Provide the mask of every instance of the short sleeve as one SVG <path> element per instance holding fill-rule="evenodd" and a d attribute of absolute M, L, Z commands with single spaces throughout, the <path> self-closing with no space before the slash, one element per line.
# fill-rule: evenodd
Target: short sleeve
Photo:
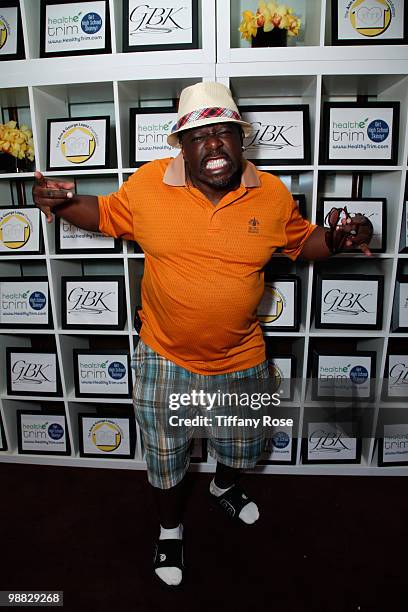
<path fill-rule="evenodd" d="M 126 183 L 124 183 L 118 192 L 112 193 L 106 196 L 98 196 L 99 212 L 99 229 L 102 233 L 116 238 L 121 237 L 130 240 L 134 238 L 133 223 L 133 218 L 129 203 L 127 192 Z"/>
<path fill-rule="evenodd" d="M 305 242 L 313 231 L 317 226 L 302 218 L 297 205 L 292 198 L 290 198 L 289 213 L 285 227 L 286 239 L 286 243 L 281 252 L 285 254 L 293 260 L 295 260 L 300 254 L 303 248 Z"/>

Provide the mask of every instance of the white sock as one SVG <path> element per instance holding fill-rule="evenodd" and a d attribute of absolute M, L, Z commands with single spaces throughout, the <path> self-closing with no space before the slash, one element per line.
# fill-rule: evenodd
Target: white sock
<path fill-rule="evenodd" d="M 182 579 L 182 572 L 179 568 L 175 567 L 164 567 L 155 569 L 155 573 L 159 576 L 159 578 L 169 585 L 176 586 L 180 584 Z M 167 529 L 161 526 L 160 527 L 160 533 L 159 540 L 174 539 L 182 539 L 183 531 L 183 527 L 181 523 L 177 528 Z"/>
<path fill-rule="evenodd" d="M 244 506 L 239 514 L 239 518 L 246 524 L 253 524 L 258 520 L 259 516 L 259 511 L 257 506 L 254 502 L 250 502 Z M 230 489 L 233 485 L 225 489 L 218 487 L 213 479 L 210 484 L 210 493 L 218 497 L 220 496 Z"/>

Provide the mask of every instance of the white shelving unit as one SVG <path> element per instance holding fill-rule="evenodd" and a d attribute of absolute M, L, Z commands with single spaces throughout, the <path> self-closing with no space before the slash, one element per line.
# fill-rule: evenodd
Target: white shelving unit
<path fill-rule="evenodd" d="M 46 156 L 46 124 L 48 118 L 87 115 L 109 115 L 111 119 L 111 168 L 67 173 L 63 176 L 76 177 L 78 193 L 108 193 L 116 190 L 134 169 L 129 167 L 129 107 L 134 106 L 165 105 L 178 97 L 184 86 L 203 80 L 217 80 L 230 86 L 239 104 L 303 103 L 310 105 L 312 162 L 309 166 L 278 166 L 264 168 L 280 176 L 291 191 L 306 194 L 308 217 L 316 221 L 320 196 L 351 196 L 352 172 L 364 171 L 363 196 L 387 198 L 387 250 L 368 259 L 361 255 L 341 255 L 317 265 L 274 257 L 272 264 L 277 273 L 297 273 L 302 283 L 300 332 L 264 334 L 279 354 L 281 347 L 297 356 L 297 374 L 300 384 L 291 406 L 298 409 L 298 435 L 313 405 L 307 380 L 310 354 L 316 343 L 332 342 L 340 346 L 347 332 L 315 329 L 314 323 L 313 282 L 317 268 L 327 271 L 381 273 L 385 278 L 383 326 L 379 331 L 349 333 L 354 337 L 356 349 L 376 351 L 377 377 L 383 376 L 388 349 L 396 342 L 408 344 L 408 334 L 391 332 L 392 305 L 396 276 L 399 271 L 408 272 L 408 255 L 399 254 L 399 241 L 407 178 L 408 138 L 408 48 L 404 45 L 332 47 L 330 37 L 330 0 L 295 0 L 290 5 L 306 15 L 306 32 L 286 48 L 250 49 L 237 32 L 242 10 L 256 7 L 257 0 L 200 0 L 200 49 L 190 51 L 121 53 L 121 0 L 109 0 L 112 36 L 112 53 L 108 55 L 39 59 L 39 0 L 20 0 L 27 59 L 2 63 L 0 107 L 17 106 L 21 117 L 33 127 L 37 168 L 44 171 Z M 63 394 L 61 398 L 7 396 L 5 375 L 0 380 L 0 408 L 9 450 L 0 454 L 0 461 L 109 468 L 145 469 L 138 431 L 135 460 L 94 459 L 79 457 L 77 413 L 85 409 L 92 412 L 101 400 L 76 398 L 74 393 L 72 348 L 87 348 L 95 342 L 133 351 L 137 334 L 132 325 L 134 308 L 138 301 L 143 265 L 143 254 L 135 252 L 131 243 L 124 242 L 120 253 L 109 255 L 68 255 L 55 253 L 54 227 L 42 218 L 45 255 L 0 256 L 0 276 L 48 275 L 54 328 L 47 330 L 0 330 L 0 369 L 5 373 L 5 347 L 50 345 L 57 351 Z M 371 100 L 398 100 L 401 105 L 399 157 L 397 166 L 328 166 L 319 164 L 322 102 L 355 100 L 357 95 L 368 95 Z M 127 325 L 123 331 L 61 330 L 60 276 L 86 274 L 122 274 L 125 280 Z M 17 451 L 16 409 L 39 409 L 45 405 L 62 406 L 66 414 L 72 449 L 71 457 L 19 455 Z M 302 465 L 299 443 L 295 465 L 270 465 L 259 468 L 269 473 L 304 474 L 408 474 L 407 467 L 377 467 L 374 438 L 363 440 L 362 462 L 358 465 Z M 33 179 L 30 173 L 0 174 L 0 205 L 10 205 L 10 187 L 13 179 L 24 179 L 28 196 Z M 215 464 L 210 460 L 205 464 L 194 464 L 193 469 L 212 471 Z M 373 404 L 372 429 L 374 433 L 379 409 L 379 400 Z M 131 400 L 112 400 L 108 404 L 131 406 Z M 61 172 L 43 172 L 49 176 L 62 176 Z"/>

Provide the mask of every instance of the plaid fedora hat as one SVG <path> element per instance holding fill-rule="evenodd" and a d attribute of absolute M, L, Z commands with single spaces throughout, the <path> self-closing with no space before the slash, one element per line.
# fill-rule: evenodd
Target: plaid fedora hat
<path fill-rule="evenodd" d="M 178 112 L 178 121 L 173 127 L 171 133 L 167 136 L 167 141 L 170 146 L 180 148 L 178 135 L 183 131 L 201 126 L 218 123 L 233 122 L 241 125 L 245 136 L 249 136 L 251 132 L 251 124 L 242 120 L 237 107 L 232 97 L 231 91 L 223 84 L 215 82 L 201 82 L 191 86 L 187 87 L 181 91 Z"/>

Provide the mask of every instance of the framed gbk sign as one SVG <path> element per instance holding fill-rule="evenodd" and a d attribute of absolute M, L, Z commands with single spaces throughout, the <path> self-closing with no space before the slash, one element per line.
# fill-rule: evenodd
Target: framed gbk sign
<path fill-rule="evenodd" d="M 50 57 L 111 53 L 111 41 L 109 7 L 109 0 L 90 0 L 86 1 L 74 0 L 41 0 L 40 33 L 40 57 Z"/>
<path fill-rule="evenodd" d="M 395 294 L 393 308 L 393 331 L 398 332 L 408 332 L 408 275 L 400 275 L 396 280 Z"/>
<path fill-rule="evenodd" d="M 62 395 L 57 355 L 55 352 L 34 349 L 27 347 L 6 347 L 7 379 L 7 393 L 10 395 L 19 395 L 58 396 Z"/>
<path fill-rule="evenodd" d="M 170 146 L 167 142 L 167 137 L 171 132 L 173 126 L 177 120 L 177 113 L 174 107 L 148 107 L 144 108 L 130 108 L 130 151 L 129 158 L 131 167 L 138 167 L 147 162 L 152 160 L 170 157 L 175 157 L 180 153 L 180 149 Z"/>
<path fill-rule="evenodd" d="M 289 275 L 272 279 L 265 284 L 264 294 L 261 301 L 258 306 L 257 313 L 258 318 L 262 327 L 266 329 L 272 328 L 284 331 L 298 331 L 299 327 L 299 299 L 300 279 L 293 275 Z"/>
<path fill-rule="evenodd" d="M 102 169 L 109 166 L 109 132 L 110 120 L 109 116 L 96 116 L 92 117 L 53 119 L 47 119 L 47 170 L 62 170 L 73 169 L 77 170 L 90 169 Z"/>
<path fill-rule="evenodd" d="M 406 44 L 408 40 L 407 34 L 408 14 L 406 0 L 332 0 L 332 44 L 336 45 L 377 44 Z"/>
<path fill-rule="evenodd" d="M 0 255 L 38 254 L 43 253 L 43 245 L 41 227 L 41 215 L 39 210 L 36 206 L 12 207 L 4 207 L 0 206 Z"/>
<path fill-rule="evenodd" d="M 325 197 L 320 199 L 320 208 L 319 221 L 328 229 L 327 215 L 333 207 L 340 208 L 346 208 L 352 217 L 358 213 L 364 214 L 369 219 L 373 226 L 373 235 L 369 245 L 372 252 L 385 252 L 386 222 L 386 198 L 337 198 Z M 342 220 L 346 216 L 343 212 L 339 218 L 338 225 L 341 226 Z M 361 253 L 360 249 L 355 248 L 355 252 Z"/>
<path fill-rule="evenodd" d="M 389 400 L 403 400 L 408 401 L 408 351 L 404 354 L 388 354 L 385 372 L 385 378 L 383 392 L 383 398 Z"/>
<path fill-rule="evenodd" d="M 258 165 L 276 165 L 309 164 L 311 156 L 310 145 L 309 105 L 272 105 L 270 106 L 241 106 L 240 109 L 243 119 L 252 124 L 252 134 L 244 139 L 245 157 Z"/>
<path fill-rule="evenodd" d="M 124 328 L 126 317 L 124 282 L 124 278 L 120 276 L 80 276 L 78 277 L 62 277 L 62 328 L 67 329 L 96 329 L 119 330 Z"/>
<path fill-rule="evenodd" d="M 25 57 L 24 44 L 21 20 L 20 8 L 20 4 L 19 0 L 0 0 L 0 61 L 7 60 L 21 59 Z"/>
<path fill-rule="evenodd" d="M 150 0 L 144 3 L 139 0 L 124 0 L 123 7 L 123 52 L 193 49 L 198 48 L 198 0 Z"/>
<path fill-rule="evenodd" d="M 337 329 L 349 329 L 353 328 L 371 330 L 381 329 L 382 323 L 383 289 L 384 278 L 378 275 L 344 275 L 318 274 L 316 285 L 316 319 L 315 324 L 316 328 Z"/>
<path fill-rule="evenodd" d="M 341 164 L 372 165 L 378 163 L 385 165 L 396 165 L 398 158 L 399 112 L 400 106 L 399 102 L 325 102 L 323 108 L 323 127 L 324 141 L 321 159 L 321 163 L 334 164 Z"/>
<path fill-rule="evenodd" d="M 347 463 L 359 463 L 361 459 L 361 439 L 356 436 L 353 431 L 354 427 L 353 423 L 319 422 L 309 422 L 305 424 L 305 436 L 302 440 L 302 462 L 307 464 L 334 463 L 346 464 Z"/>

